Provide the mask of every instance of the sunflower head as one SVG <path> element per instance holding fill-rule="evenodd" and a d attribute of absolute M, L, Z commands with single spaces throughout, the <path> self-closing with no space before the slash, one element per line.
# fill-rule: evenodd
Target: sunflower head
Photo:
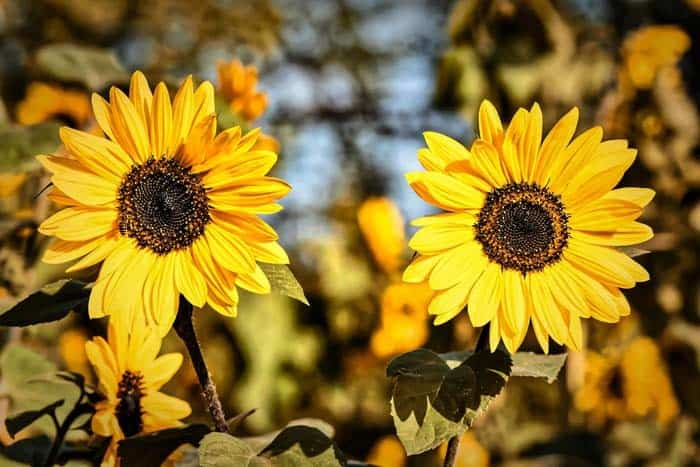
<path fill-rule="evenodd" d="M 579 349 L 582 340 L 581 319 L 591 317 L 606 322 L 615 322 L 629 313 L 629 306 L 620 289 L 648 279 L 648 273 L 637 263 L 615 248 L 647 241 L 653 234 L 649 227 L 636 221 L 655 194 L 652 190 L 637 188 L 614 188 L 635 159 L 636 153 L 624 140 L 602 141 L 602 130 L 596 126 L 573 139 L 579 115 L 576 108 L 566 114 L 543 139 L 542 114 L 536 103 L 531 110 L 519 109 L 505 129 L 493 105 L 484 100 L 479 111 L 479 136 L 469 149 L 449 137 L 432 132 L 424 133 L 428 148 L 419 150 L 418 157 L 426 171 L 406 174 L 408 182 L 422 199 L 446 212 L 417 219 L 412 223 L 420 228 L 408 244 L 419 253 L 404 273 L 404 281 L 427 282 L 435 294 L 428 308 L 437 325 L 448 321 L 466 307 L 473 325 L 480 326 L 490 323 L 490 344 L 493 351 L 501 340 L 512 353 L 519 347 L 531 323 L 541 347 L 547 352 L 550 337 L 557 343 Z"/>
<path fill-rule="evenodd" d="M 171 101 L 166 85 L 160 82 L 152 93 L 142 73 L 136 72 L 132 78 L 128 96 L 116 88 L 111 88 L 109 102 L 95 93 L 92 101 L 95 118 L 105 135 L 97 136 L 63 127 L 59 133 L 68 152 L 67 156 L 39 156 L 39 160 L 52 174 L 53 189 L 49 197 L 65 208 L 42 223 L 39 231 L 58 238 L 47 250 L 44 260 L 53 264 L 80 259 L 69 268 L 69 272 L 101 263 L 99 275 L 91 294 L 89 308 L 92 318 L 117 313 L 126 316 L 127 321 L 156 325 L 162 334 L 168 331 L 174 319 L 180 295 L 196 306 L 208 305 L 228 317 L 237 314 L 238 286 L 256 293 L 268 293 L 271 285 L 257 262 L 288 264 L 287 255 L 277 242 L 277 233 L 257 215 L 276 213 L 282 208 L 276 201 L 288 193 L 290 186 L 283 181 L 267 175 L 277 160 L 275 152 L 258 147 L 259 130 L 243 134 L 238 126 L 216 134 L 213 85 L 206 81 L 195 89 L 191 78 L 186 79 Z"/>
<path fill-rule="evenodd" d="M 258 76 L 258 71 L 256 67 L 251 65 L 245 66 L 238 60 L 234 60 L 229 62 L 220 62 L 217 67 L 219 83 L 219 88 L 224 97 L 229 104 L 233 112 L 249 122 L 257 120 L 265 111 L 267 107 L 267 94 L 257 90 Z"/>
<path fill-rule="evenodd" d="M 183 359 L 181 354 L 175 353 L 158 356 L 161 344 L 161 340 L 153 328 L 143 327 L 135 328 L 133 333 L 128 334 L 125 326 L 115 324 L 110 320 L 108 331 L 108 340 L 98 337 L 85 344 L 85 351 L 97 375 L 99 392 L 104 399 L 96 404 L 96 411 L 91 422 L 93 431 L 98 435 L 112 438 L 102 466 L 117 466 L 116 451 L 119 441 L 127 437 L 182 425 L 181 419 L 188 416 L 192 412 L 188 403 L 160 392 L 161 387 L 168 382 L 181 366 Z"/>

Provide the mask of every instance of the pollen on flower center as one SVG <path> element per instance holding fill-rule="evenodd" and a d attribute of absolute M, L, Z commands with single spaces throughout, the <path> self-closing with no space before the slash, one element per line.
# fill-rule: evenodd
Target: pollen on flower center
<path fill-rule="evenodd" d="M 121 234 L 134 238 L 139 246 L 150 249 L 159 255 L 190 246 L 204 231 L 206 224 L 210 222 L 207 193 L 198 177 L 182 166 L 173 158 L 151 159 L 142 164 L 134 166 L 124 178 L 118 191 L 119 227 Z"/>
<path fill-rule="evenodd" d="M 559 260 L 568 240 L 568 218 L 561 200 L 547 189 L 536 184 L 520 183 L 512 183 L 491 191 L 487 196 L 486 201 L 478 215 L 478 220 L 475 226 L 477 240 L 481 242 L 483 250 L 487 257 L 505 268 L 514 269 L 524 273 L 541 270 L 548 265 Z"/>
<path fill-rule="evenodd" d="M 119 400 L 115 410 L 115 415 L 122 431 L 126 437 L 134 436 L 142 431 L 143 426 L 141 402 L 141 398 L 145 395 L 143 391 L 143 375 L 139 372 L 133 372 L 126 370 L 123 374 L 118 386 L 117 396 Z"/>

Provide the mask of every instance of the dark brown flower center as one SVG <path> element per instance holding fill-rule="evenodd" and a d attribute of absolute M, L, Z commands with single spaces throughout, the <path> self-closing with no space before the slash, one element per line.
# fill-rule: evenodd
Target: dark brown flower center
<path fill-rule="evenodd" d="M 115 410 L 115 415 L 118 421 L 120 427 L 125 437 L 133 436 L 141 432 L 143 428 L 141 398 L 145 395 L 143 391 L 143 376 L 138 372 L 132 372 L 127 369 L 123 374 L 118 386 L 117 396 L 119 400 Z"/>
<path fill-rule="evenodd" d="M 475 226 L 476 236 L 488 258 L 506 268 L 514 269 L 524 273 L 541 270 L 546 266 L 559 260 L 568 240 L 568 218 L 560 198 L 545 188 L 536 184 L 520 183 L 512 183 L 496 189 L 488 194 L 484 205 L 478 215 L 478 220 Z"/>
<path fill-rule="evenodd" d="M 118 198 L 119 206 L 119 229 L 122 234 L 134 238 L 141 247 L 150 249 L 156 253 L 163 254 L 190 246 L 204 231 L 205 226 L 210 220 L 207 195 L 199 177 L 180 165 L 174 158 L 151 158 L 143 164 L 134 166 L 124 178 L 119 188 Z"/>

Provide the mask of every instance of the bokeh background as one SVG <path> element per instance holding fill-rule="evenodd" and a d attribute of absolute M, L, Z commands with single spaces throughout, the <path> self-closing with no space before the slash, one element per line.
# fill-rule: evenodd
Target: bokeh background
<path fill-rule="evenodd" d="M 406 221 L 430 211 L 404 182 L 403 173 L 419 168 L 414 152 L 422 146 L 421 131 L 435 130 L 470 144 L 477 105 L 489 97 L 507 120 L 517 107 L 541 103 L 547 128 L 572 105 L 581 107 L 581 126 L 603 125 L 607 138 L 628 138 L 640 154 L 622 185 L 651 186 L 658 194 L 643 218 L 658 234 L 642 248 L 653 251 L 639 258 L 653 278 L 628 293 L 635 311 L 617 326 L 586 322 L 586 351 L 571 354 L 559 381 L 514 380 L 462 441 L 457 466 L 699 466 L 700 360 L 700 114 L 700 2 L 696 0 L 259 0 L 44 0 L 0 0 L 0 310 L 63 273 L 39 260 L 48 240 L 36 232 L 37 224 L 55 209 L 45 196 L 36 196 L 48 179 L 31 156 L 60 151 L 56 128 L 63 124 L 95 132 L 89 105 L 90 92 L 105 93 L 110 85 L 126 86 L 130 71 L 142 69 L 153 83 L 162 80 L 175 85 L 189 73 L 218 85 L 220 123 L 262 128 L 281 155 L 276 174 L 294 185 L 283 212 L 272 219 L 312 305 L 308 308 L 283 296 L 244 297 L 237 320 L 222 319 L 214 313 L 199 313 L 197 322 L 206 355 L 229 414 L 257 407 L 242 429 L 255 436 L 302 417 L 320 418 L 334 426 L 338 443 L 349 456 L 389 467 L 439 465 L 440 451 L 407 460 L 393 433 L 388 403 L 390 387 L 383 370 L 391 356 L 423 346 L 442 352 L 472 346 L 477 333 L 464 315 L 441 327 L 431 326 L 426 309 L 429 292 L 420 286 L 401 285 L 401 271 L 410 257 L 406 242 L 411 230 Z M 103 324 L 74 315 L 59 323 L 0 331 L 2 346 L 18 342 L 51 358 L 58 366 L 92 376 L 83 349 L 85 340 L 103 332 Z M 191 401 L 194 421 L 207 421 L 192 368 L 187 363 L 165 391 Z M 0 377 L 0 419 L 13 411 L 13 396 Z M 227 67 L 218 64 L 238 59 L 257 68 Z M 176 351 L 180 343 L 171 335 L 163 346 Z M 524 349 L 536 350 L 534 339 L 527 338 Z M 12 442 L 1 426 L 0 442 Z"/>

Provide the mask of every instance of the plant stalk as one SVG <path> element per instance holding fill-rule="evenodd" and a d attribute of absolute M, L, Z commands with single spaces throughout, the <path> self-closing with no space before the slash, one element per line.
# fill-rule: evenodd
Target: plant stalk
<path fill-rule="evenodd" d="M 216 431 L 226 433 L 228 433 L 228 426 L 223 408 L 214 383 L 205 361 L 196 333 L 194 326 L 193 315 L 193 305 L 186 300 L 182 295 L 181 295 L 177 314 L 174 325 L 176 332 L 187 348 L 189 355 L 198 378 L 203 397 L 214 423 Z"/>
<path fill-rule="evenodd" d="M 447 451 L 445 457 L 443 467 L 454 467 L 456 461 L 458 449 L 460 441 L 460 436 L 458 435 L 449 439 L 447 447 Z M 489 338 L 489 331 L 490 323 L 488 323 L 482 327 L 476 344 L 474 350 L 475 353 L 488 348 Z"/>

